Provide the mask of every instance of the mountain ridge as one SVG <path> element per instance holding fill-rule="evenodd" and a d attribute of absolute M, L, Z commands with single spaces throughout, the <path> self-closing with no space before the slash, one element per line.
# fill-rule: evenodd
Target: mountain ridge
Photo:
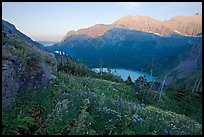
<path fill-rule="evenodd" d="M 9 22 L 2 19 L 2 32 L 9 33 L 9 34 L 13 34 L 17 35 L 23 39 L 21 40 L 23 40 L 31 44 L 36 46 L 41 49 L 45 50 L 45 49 L 42 44 L 38 43 L 39 42 L 34 41 L 29 37 L 20 31 L 14 26 L 16 25 L 14 25 Z"/>
<path fill-rule="evenodd" d="M 111 24 L 96 24 L 93 26 L 87 28 L 83 28 L 76 31 L 74 30 L 67 32 L 67 34 L 63 37 L 62 41 L 71 36 L 81 34 L 87 34 L 88 36 L 95 37 L 93 38 L 98 37 L 102 35 L 107 31 L 113 28 L 118 28 L 122 27 L 130 29 L 143 31 L 148 32 L 152 32 L 161 35 L 166 35 L 174 33 L 177 33 L 182 35 L 191 36 L 196 36 L 197 34 L 202 32 L 202 14 L 197 14 L 199 15 L 185 16 L 176 16 L 170 19 L 165 21 L 161 21 L 153 18 L 149 16 L 145 16 L 137 15 L 136 16 L 130 15 L 125 16 L 120 18 Z"/>

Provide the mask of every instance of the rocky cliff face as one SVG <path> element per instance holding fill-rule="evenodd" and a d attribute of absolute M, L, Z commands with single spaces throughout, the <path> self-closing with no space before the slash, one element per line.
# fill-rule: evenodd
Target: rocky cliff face
<path fill-rule="evenodd" d="M 98 37 L 102 35 L 107 31 L 114 28 L 125 28 L 147 32 L 151 32 L 160 35 L 167 35 L 173 33 L 175 33 L 188 36 L 195 36 L 200 33 L 202 32 L 202 15 L 198 14 L 191 16 L 177 16 L 167 21 L 162 21 L 154 19 L 148 16 L 134 16 L 130 15 L 123 17 L 119 19 L 113 23 L 108 25 L 102 24 L 97 24 L 91 27 L 77 30 L 78 31 L 70 31 L 64 36 L 63 40 L 71 36 L 81 34 L 85 34 L 92 37 Z"/>
<path fill-rule="evenodd" d="M 180 57 L 180 61 L 178 65 L 170 71 L 167 77 L 166 83 L 167 85 L 171 83 L 173 79 L 175 79 L 179 80 L 184 79 L 191 76 L 199 78 L 199 77 L 203 77 L 198 74 L 201 72 L 202 72 L 202 40 L 201 40 L 197 42 L 191 47 Z M 194 75 L 196 74 L 197 76 Z"/>
<path fill-rule="evenodd" d="M 6 55 L 9 56 L 10 56 L 10 58 L 5 60 L 2 60 L 2 103 L 4 104 L 2 109 L 5 111 L 9 103 L 15 100 L 16 93 L 19 89 L 21 85 L 21 81 L 25 67 L 17 58 L 10 55 Z M 4 56 L 6 56 L 5 54 Z"/>
<path fill-rule="evenodd" d="M 39 87 L 42 83 L 47 81 L 55 75 L 57 70 L 55 58 L 49 53 L 37 48 L 37 47 L 33 45 L 28 43 L 17 36 L 15 35 L 2 32 L 2 95 L 3 111 L 5 111 L 10 103 L 15 100 L 16 96 L 16 94 L 20 89 L 24 89 L 25 88 L 33 90 L 35 87 Z"/>

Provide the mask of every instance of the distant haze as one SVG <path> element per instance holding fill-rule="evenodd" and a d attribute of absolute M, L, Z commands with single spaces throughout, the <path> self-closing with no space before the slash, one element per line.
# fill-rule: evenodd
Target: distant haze
<path fill-rule="evenodd" d="M 39 43 L 43 45 L 44 46 L 51 46 L 57 43 L 58 42 L 46 41 L 36 41 Z"/>
<path fill-rule="evenodd" d="M 36 41 L 61 41 L 67 32 L 71 30 L 77 30 L 82 28 L 86 28 L 92 26 L 96 24 L 110 24 L 120 18 L 129 14 L 134 15 L 141 15 L 150 16 L 156 19 L 161 20 L 168 20 L 175 16 L 189 16 L 193 15 L 197 13 L 202 13 L 202 2 L 85 2 L 47 2 L 2 2 L 2 19 L 8 21 L 16 26 L 16 28 Z"/>

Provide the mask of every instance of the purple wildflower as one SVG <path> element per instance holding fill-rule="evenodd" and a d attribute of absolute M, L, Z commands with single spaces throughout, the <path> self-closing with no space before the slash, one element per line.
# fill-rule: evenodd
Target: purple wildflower
<path fill-rule="evenodd" d="M 128 108 L 131 109 L 134 107 L 132 105 L 129 101 L 128 106 Z"/>
<path fill-rule="evenodd" d="M 165 120 L 164 121 L 164 125 L 167 125 L 165 126 L 169 125 L 169 121 Z"/>
<path fill-rule="evenodd" d="M 62 82 L 62 86 L 64 86 L 64 79 Z"/>
<path fill-rule="evenodd" d="M 18 83 L 15 85 L 16 89 L 19 89 L 20 85 Z"/>
<path fill-rule="evenodd" d="M 46 77 L 46 74 L 44 73 L 43 72 L 42 77 Z"/>
<path fill-rule="evenodd" d="M 91 94 L 91 91 L 86 92 L 89 94 Z"/>
<path fill-rule="evenodd" d="M 50 82 L 50 85 L 54 84 L 53 83 L 52 79 Z"/>
<path fill-rule="evenodd" d="M 93 97 L 97 97 L 97 94 L 96 96 L 95 92 L 92 93 Z"/>
<path fill-rule="evenodd" d="M 6 96 L 7 98 L 12 97 L 12 92 L 10 91 L 9 90 L 6 94 Z"/>
<path fill-rule="evenodd" d="M 112 104 L 115 105 L 115 100 L 112 100 Z"/>
<path fill-rule="evenodd" d="M 82 84 L 83 82 L 81 79 L 79 83 Z"/>
<path fill-rule="evenodd" d="M 80 96 L 84 95 L 83 94 L 83 92 L 80 92 Z"/>
<path fill-rule="evenodd" d="M 62 96 L 65 96 L 64 92 L 63 94 L 62 92 Z"/>
<path fill-rule="evenodd" d="M 167 129 L 164 129 L 163 133 L 166 135 L 168 135 L 168 133 L 169 133 Z"/>
<path fill-rule="evenodd" d="M 124 105 L 124 101 L 122 100 L 120 101 L 121 105 Z"/>
<path fill-rule="evenodd" d="M 91 91 L 91 89 L 89 88 L 86 90 Z"/>

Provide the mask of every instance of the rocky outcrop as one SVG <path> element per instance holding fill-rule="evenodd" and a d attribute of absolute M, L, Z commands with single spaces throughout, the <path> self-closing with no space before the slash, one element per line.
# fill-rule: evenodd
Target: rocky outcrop
<path fill-rule="evenodd" d="M 169 73 L 167 77 L 166 83 L 164 84 L 168 85 L 171 84 L 171 83 L 173 80 L 174 79 L 180 80 L 199 73 L 202 69 L 202 40 L 201 40 L 197 42 L 186 51 L 180 58 L 180 62 L 179 63 L 176 67 L 169 71 Z"/>
<path fill-rule="evenodd" d="M 6 60 L 2 60 L 2 103 L 4 104 L 2 109 L 5 111 L 10 102 L 11 102 L 15 100 L 16 94 L 18 91 L 21 85 L 21 81 L 23 73 L 25 69 L 25 67 L 17 58 L 12 56 L 10 59 Z"/>
<path fill-rule="evenodd" d="M 2 100 L 3 106 L 2 111 L 6 111 L 10 103 L 15 100 L 17 92 L 22 91 L 27 91 L 27 89 L 31 90 L 31 91 L 35 89 L 35 87 L 42 87 L 42 85 L 49 81 L 49 79 L 53 78 L 57 71 L 56 61 L 54 55 L 42 50 L 38 48 L 34 45 L 28 43 L 15 35 L 2 32 Z"/>

